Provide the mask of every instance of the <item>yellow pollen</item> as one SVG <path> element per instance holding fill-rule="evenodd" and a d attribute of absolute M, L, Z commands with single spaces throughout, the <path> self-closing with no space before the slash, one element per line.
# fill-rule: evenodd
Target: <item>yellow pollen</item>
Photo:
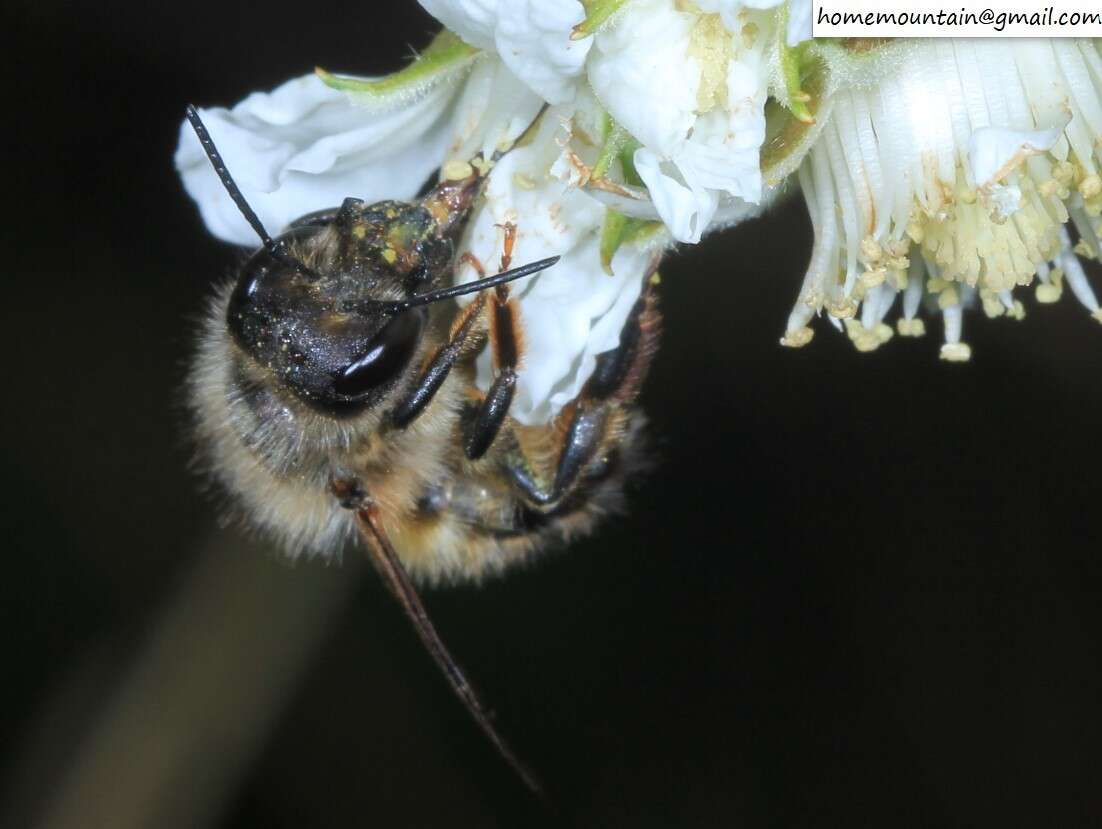
<path fill-rule="evenodd" d="M 1036 272 L 1036 263 L 1052 258 L 1059 251 L 1059 226 L 1068 219 L 1067 208 L 1054 196 L 1045 196 L 1031 178 L 1024 176 L 1019 181 L 1021 197 L 1012 221 L 994 221 L 987 209 L 979 203 L 972 205 L 958 203 L 952 216 L 942 220 L 926 217 L 917 209 L 911 223 L 922 225 L 922 250 L 940 266 L 940 275 L 945 281 L 962 282 L 975 287 L 985 287 L 999 291 L 1030 283 Z"/>
<path fill-rule="evenodd" d="M 1102 193 L 1102 177 L 1096 174 L 1085 177 L 1079 184 L 1078 189 L 1084 199 L 1090 199 Z"/>
<path fill-rule="evenodd" d="M 759 27 L 754 22 L 748 22 L 742 27 L 741 36 L 742 41 L 745 48 L 749 49 L 753 47 L 759 32 Z"/>
<path fill-rule="evenodd" d="M 901 239 L 893 240 L 887 243 L 887 248 L 892 257 L 905 258 L 909 252 L 910 248 L 910 241 L 906 239 L 902 238 Z"/>
<path fill-rule="evenodd" d="M 874 288 L 884 283 L 887 275 L 886 269 L 882 268 L 879 268 L 865 271 L 860 277 L 864 288 Z"/>
<path fill-rule="evenodd" d="M 883 250 L 880 244 L 870 235 L 861 240 L 860 255 L 866 263 L 872 265 L 878 262 L 883 256 Z"/>
<path fill-rule="evenodd" d="M 731 58 L 731 37 L 718 14 L 708 14 L 699 16 L 690 34 L 688 54 L 699 62 L 701 73 L 697 99 L 697 105 L 701 113 L 705 113 L 718 106 L 725 106 L 727 102 L 727 68 Z"/>
<path fill-rule="evenodd" d="M 847 320 L 847 332 L 855 347 L 859 352 L 866 353 L 874 351 L 891 339 L 895 332 L 890 326 L 884 323 L 878 323 L 871 329 L 867 329 L 855 320 Z"/>
<path fill-rule="evenodd" d="M 1054 179 L 1050 179 L 1039 185 L 1038 190 L 1039 193 L 1046 198 L 1049 198 L 1055 196 L 1059 197 L 1059 194 L 1062 188 L 1059 182 Z"/>
<path fill-rule="evenodd" d="M 393 249 L 388 247 L 382 252 L 382 257 L 386 262 L 390 264 L 394 264 L 397 260 L 397 253 Z"/>
<path fill-rule="evenodd" d="M 951 286 L 946 288 L 938 294 L 938 306 L 943 310 L 950 307 L 958 305 L 960 301 L 958 292 L 955 286 Z"/>
<path fill-rule="evenodd" d="M 858 320 L 848 318 L 845 322 L 845 329 L 847 334 L 857 350 L 864 353 L 874 351 L 891 338 L 893 334 L 891 327 L 883 323 L 879 323 L 871 329 L 866 329 Z"/>
<path fill-rule="evenodd" d="M 527 190 L 531 190 L 535 189 L 536 185 L 535 181 L 530 177 L 523 173 L 515 173 L 513 177 L 513 181 L 520 189 Z"/>
<path fill-rule="evenodd" d="M 784 336 L 780 340 L 780 344 L 785 347 L 798 348 L 807 345 L 812 339 L 814 335 L 813 329 L 808 326 L 806 326 L 790 331 L 786 331 Z"/>
<path fill-rule="evenodd" d="M 925 325 L 923 320 L 917 317 L 912 319 L 901 318 L 897 320 L 897 329 L 900 336 L 909 337 L 922 337 L 925 333 Z"/>
<path fill-rule="evenodd" d="M 1007 311 L 1006 307 L 999 298 L 996 293 L 988 289 L 981 289 L 980 296 L 984 313 L 989 318 L 997 318 L 1003 316 Z"/>
<path fill-rule="evenodd" d="M 944 343 L 940 350 L 940 359 L 950 362 L 966 362 L 970 360 L 971 356 L 971 349 L 969 345 L 965 343 Z"/>
<path fill-rule="evenodd" d="M 845 320 L 855 316 L 859 305 L 859 300 L 855 297 L 847 297 L 839 301 L 835 300 L 827 301 L 824 305 L 830 314 L 840 320 Z"/>
<path fill-rule="evenodd" d="M 469 162 L 458 160 L 451 160 L 446 163 L 442 169 L 442 177 L 448 181 L 458 181 L 470 177 L 474 172 L 472 166 Z"/>
<path fill-rule="evenodd" d="M 1035 290 L 1035 296 L 1038 303 L 1045 304 L 1051 304 L 1057 302 L 1061 297 L 1063 288 L 1059 285 L 1051 283 L 1037 283 Z"/>

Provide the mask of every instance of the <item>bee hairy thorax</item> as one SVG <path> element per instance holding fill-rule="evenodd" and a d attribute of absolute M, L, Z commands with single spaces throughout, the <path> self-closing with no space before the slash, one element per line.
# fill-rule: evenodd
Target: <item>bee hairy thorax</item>
<path fill-rule="evenodd" d="M 452 284 L 456 242 L 481 182 L 475 178 L 440 184 L 420 202 L 366 204 L 350 198 L 339 208 L 302 217 L 278 241 L 302 266 L 297 268 L 263 248 L 248 260 L 234 284 L 224 286 L 210 305 L 190 379 L 190 395 L 204 465 L 240 504 L 251 523 L 279 538 L 292 553 L 333 555 L 358 534 L 344 492 L 372 502 L 404 566 L 419 580 L 432 582 L 482 578 L 525 559 L 551 542 L 567 540 L 587 532 L 602 515 L 620 509 L 624 482 L 642 464 L 641 417 L 634 403 L 657 343 L 659 328 L 655 281 L 648 273 L 640 298 L 624 326 L 618 348 L 598 356 L 597 368 L 577 397 L 549 425 L 523 426 L 507 414 L 518 371 L 524 371 L 519 308 L 505 285 L 483 291 L 461 309 L 451 300 L 405 308 L 403 301 Z M 496 379 L 486 392 L 474 386 L 474 359 L 487 347 L 493 352 Z"/>

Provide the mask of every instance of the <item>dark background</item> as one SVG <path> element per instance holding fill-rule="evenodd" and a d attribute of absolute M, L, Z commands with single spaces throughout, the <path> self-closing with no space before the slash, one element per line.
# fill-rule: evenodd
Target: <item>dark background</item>
<path fill-rule="evenodd" d="M 971 365 L 938 362 L 939 331 L 862 356 L 820 323 L 813 345 L 796 353 L 777 346 L 811 243 L 799 198 L 771 217 L 674 254 L 663 271 L 667 337 L 644 395 L 657 443 L 657 471 L 632 499 L 632 513 L 584 543 L 487 587 L 435 591 L 426 598 L 438 626 L 498 714 L 498 724 L 553 790 L 557 812 L 538 808 L 477 733 L 381 587 L 358 566 L 291 565 L 228 526 L 191 472 L 179 391 L 199 309 L 238 254 L 208 237 L 171 164 L 184 102 L 228 104 L 320 65 L 353 74 L 392 71 L 435 27 L 413 1 L 237 4 L 73 4 L 14 2 L 7 107 L 16 147 L 6 154 L 3 337 L 4 572 L 0 590 L 4 661 L 0 820 L 8 825 L 286 827 L 372 825 L 789 826 L 1088 826 L 1102 822 L 1102 681 L 1098 491 L 1102 332 L 1070 298 L 1044 310 L 1029 299 L 1024 323 L 966 319 Z M 270 681 L 264 672 L 285 646 L 299 654 Z"/>

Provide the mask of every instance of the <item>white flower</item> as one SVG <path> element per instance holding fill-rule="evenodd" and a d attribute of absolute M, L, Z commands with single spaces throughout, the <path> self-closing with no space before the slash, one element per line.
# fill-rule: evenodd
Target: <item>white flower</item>
<path fill-rule="evenodd" d="M 763 196 L 759 152 L 765 136 L 765 106 L 768 79 L 763 62 L 771 16 L 731 2 L 703 3 L 693 12 L 673 0 L 634 0 L 613 27 L 598 34 L 587 72 L 595 93 L 612 116 L 642 145 L 634 154 L 634 166 L 647 187 L 658 214 L 678 241 L 697 242 L 710 226 L 721 203 L 736 200 L 757 204 Z"/>
<path fill-rule="evenodd" d="M 369 200 L 412 198 L 433 171 L 508 147 L 533 121 L 545 102 L 504 63 L 443 40 L 405 73 L 381 83 L 329 78 L 331 84 L 356 91 L 338 91 L 313 75 L 293 80 L 269 94 L 254 94 L 232 109 L 202 110 L 202 115 L 233 176 L 269 231 L 275 234 L 303 213 L 338 205 L 347 195 Z M 578 392 L 594 368 L 596 355 L 617 346 L 621 329 L 637 297 L 654 248 L 666 245 L 666 237 L 653 231 L 622 239 L 617 249 L 602 250 L 603 229 L 609 210 L 592 196 L 562 180 L 564 145 L 583 121 L 594 131 L 598 116 L 592 95 L 570 88 L 569 101 L 547 109 L 531 141 L 505 155 L 490 172 L 484 197 L 470 218 L 458 252 L 473 254 L 493 274 L 502 251 L 502 225 L 513 222 L 517 229 L 513 265 L 557 254 L 561 262 L 536 276 L 512 284 L 512 292 L 519 297 L 525 349 L 511 414 L 523 423 L 546 423 Z M 176 159 L 187 190 L 196 200 L 211 232 L 229 242 L 256 245 L 255 236 L 223 189 L 189 127 L 184 124 Z M 557 59 L 555 50 L 535 50 L 518 65 L 542 64 L 555 70 L 539 77 L 545 82 L 561 69 L 569 77 L 569 61 Z M 486 391 L 494 377 L 488 353 L 478 363 L 477 385 Z M 459 268 L 457 280 L 476 278 L 473 268 Z M 562 34 L 568 41 L 571 23 Z"/>
<path fill-rule="evenodd" d="M 450 92 L 445 86 L 381 118 L 350 105 L 346 94 L 330 88 L 313 74 L 289 81 L 270 93 L 254 93 L 231 109 L 204 109 L 201 114 L 242 192 L 272 233 L 307 211 L 339 204 L 347 196 L 353 194 L 368 201 L 411 198 L 438 166 L 446 144 Z M 197 202 L 209 230 L 219 238 L 236 244 L 256 245 L 256 236 L 224 190 L 187 122 L 181 125 L 176 164 L 188 193 Z"/>
<path fill-rule="evenodd" d="M 1014 290 L 1035 281 L 1038 302 L 1055 302 L 1066 284 L 1096 319 L 1102 315 L 1080 259 L 1100 256 L 1102 192 L 1102 58 L 1097 40 L 810 41 L 811 0 L 420 0 L 448 28 L 413 66 L 381 82 L 306 77 L 227 109 L 203 113 L 226 161 L 266 225 L 275 232 L 302 213 L 331 206 L 352 195 L 369 200 L 411 197 L 434 171 L 509 147 L 548 104 L 531 141 L 507 154 L 490 173 L 484 202 L 472 214 L 460 247 L 491 269 L 498 265 L 503 224 L 518 225 L 514 263 L 559 254 L 559 265 L 512 288 L 520 299 L 527 346 L 513 412 L 524 423 L 546 422 L 576 393 L 591 373 L 596 354 L 613 347 L 653 251 L 673 241 L 696 243 L 708 232 L 760 214 L 796 172 L 815 227 L 815 250 L 781 343 L 797 347 L 812 339 L 811 318 L 822 312 L 862 350 L 872 350 L 893 336 L 923 333 L 920 305 L 941 309 L 947 360 L 967 359 L 971 351 L 962 338 L 963 310 L 977 304 L 990 316 L 1022 317 L 1025 308 Z M 255 243 L 185 128 L 176 162 L 211 231 L 230 242 Z M 485 390 L 492 380 L 488 355 L 480 359 L 477 384 Z M 899 296 L 902 315 L 893 329 L 886 321 Z M 460 267 L 457 280 L 474 279 L 473 269 Z"/>
<path fill-rule="evenodd" d="M 902 317 L 895 328 L 901 335 L 921 335 L 925 326 L 916 315 L 924 299 L 944 317 L 944 360 L 967 360 L 971 351 L 962 338 L 962 309 L 978 303 L 989 316 L 1023 317 L 1024 308 L 1013 292 L 1037 279 L 1036 298 L 1041 302 L 1056 301 L 1065 281 L 1090 313 L 1102 322 L 1099 305 L 1076 255 L 1099 257 L 1099 214 L 1102 208 L 1102 58 L 1096 41 L 990 39 L 906 41 L 886 50 L 873 75 L 878 81 L 836 93 L 826 126 L 798 172 L 817 235 L 811 262 L 782 343 L 801 346 L 812 337 L 807 322 L 822 309 L 847 333 L 860 350 L 872 350 L 891 337 L 894 330 L 884 322 L 898 295 L 902 295 Z M 1082 240 L 1074 247 L 1064 225 L 1071 220 Z"/>

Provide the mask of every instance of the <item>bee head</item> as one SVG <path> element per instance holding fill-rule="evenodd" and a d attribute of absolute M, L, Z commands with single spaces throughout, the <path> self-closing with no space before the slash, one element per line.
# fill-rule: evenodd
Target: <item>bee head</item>
<path fill-rule="evenodd" d="M 261 247 L 242 268 L 228 306 L 226 323 L 235 342 L 251 359 L 308 406 L 334 416 L 351 415 L 379 401 L 400 379 L 418 350 L 425 321 L 424 306 L 404 309 L 397 302 L 410 298 L 416 285 L 431 281 L 451 264 L 451 244 L 427 245 L 426 250 L 439 252 L 443 266 L 429 265 L 436 252 L 423 257 L 403 248 L 400 259 L 381 238 L 387 235 L 387 219 L 364 218 L 363 205 L 349 199 L 331 222 L 301 222 L 275 241 L 294 261 Z M 387 213 L 397 212 L 388 206 L 379 205 Z"/>
<path fill-rule="evenodd" d="M 340 207 L 303 216 L 279 237 L 271 239 L 231 177 L 193 106 L 186 113 L 223 186 L 264 244 L 243 266 L 227 307 L 227 326 L 235 343 L 258 368 L 311 408 L 336 417 L 356 414 L 379 403 L 402 379 L 420 346 L 426 322 L 426 305 L 458 295 L 474 292 L 537 272 L 557 262 L 556 256 L 461 286 L 446 287 L 452 272 L 454 242 L 482 181 L 475 173 L 457 181 L 444 181 L 419 203 L 385 201 L 369 205 L 350 197 Z"/>

